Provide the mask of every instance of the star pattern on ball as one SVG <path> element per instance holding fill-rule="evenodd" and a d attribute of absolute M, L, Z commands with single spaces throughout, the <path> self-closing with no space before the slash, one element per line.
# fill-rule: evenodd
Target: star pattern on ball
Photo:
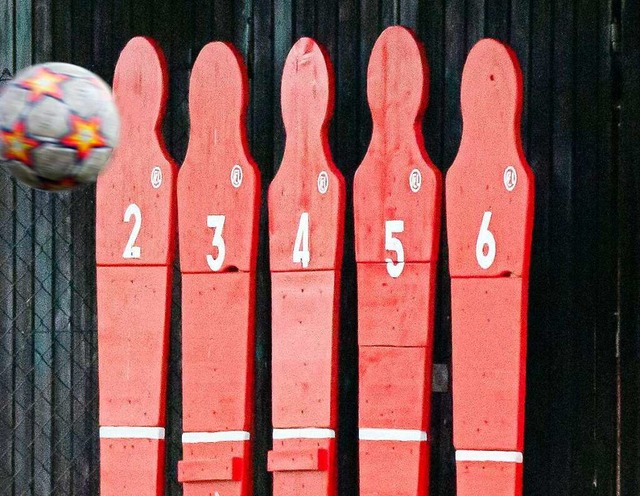
<path fill-rule="evenodd" d="M 39 141 L 29 138 L 25 133 L 25 126 L 23 121 L 17 121 L 13 128 L 8 131 L 4 130 L 0 130 L 0 137 L 4 143 L 4 158 L 7 160 L 17 160 L 28 166 L 32 166 L 31 150 L 35 148 L 39 145 Z"/>
<path fill-rule="evenodd" d="M 32 77 L 21 82 L 19 86 L 30 91 L 29 101 L 34 102 L 39 100 L 44 96 L 50 96 L 58 99 L 62 99 L 62 94 L 61 83 L 69 78 L 65 75 L 57 74 L 45 68 L 42 68 Z"/>
<path fill-rule="evenodd" d="M 78 116 L 72 115 L 71 117 L 72 131 L 65 137 L 60 142 L 66 146 L 71 147 L 77 150 L 79 160 L 85 160 L 94 148 L 98 148 L 106 146 L 105 138 L 100 133 L 101 122 L 99 118 L 94 118 L 85 120 Z"/>

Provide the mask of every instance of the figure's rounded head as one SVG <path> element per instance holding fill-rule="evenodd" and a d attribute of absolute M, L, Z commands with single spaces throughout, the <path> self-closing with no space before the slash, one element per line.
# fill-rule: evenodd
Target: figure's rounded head
<path fill-rule="evenodd" d="M 388 28 L 380 35 L 373 48 L 368 67 L 367 89 L 368 99 L 374 120 L 385 112 L 396 112 L 417 117 L 423 113 L 427 105 L 429 80 L 428 75 L 428 65 L 423 47 L 410 30 L 400 26 L 393 26 Z"/>
<path fill-rule="evenodd" d="M 297 121 L 303 120 L 310 126 L 320 128 L 328 121 L 333 109 L 333 75 L 330 60 L 318 43 L 309 38 L 302 38 L 293 45 L 286 60 L 282 76 L 281 101 L 283 120 L 288 131 L 294 130 Z"/>
<path fill-rule="evenodd" d="M 121 116 L 123 127 L 123 135 L 126 135 L 126 127 L 132 127 L 140 128 L 145 127 L 157 128 L 163 114 L 167 96 L 167 80 L 166 63 L 163 53 L 155 41 L 144 37 L 135 37 L 127 43 L 120 56 L 115 70 L 114 81 L 114 94 Z"/>
<path fill-rule="evenodd" d="M 193 68 L 190 83 L 189 103 L 191 114 L 201 117 L 197 122 L 202 123 L 207 121 L 202 114 L 223 115 L 227 117 L 235 117 L 239 120 L 243 113 L 247 103 L 248 86 L 243 64 L 239 54 L 230 44 L 222 42 L 214 42 L 206 45 L 199 54 Z"/>
<path fill-rule="evenodd" d="M 521 70 L 515 54 L 508 46 L 494 39 L 483 39 L 474 46 L 468 55 L 463 71 L 461 87 L 461 107 L 464 125 L 476 129 L 494 130 L 500 132 L 514 129 L 519 123 L 523 95 Z"/>

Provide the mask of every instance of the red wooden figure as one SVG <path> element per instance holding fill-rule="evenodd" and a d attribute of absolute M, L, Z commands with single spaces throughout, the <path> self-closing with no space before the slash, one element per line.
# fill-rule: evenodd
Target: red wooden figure
<path fill-rule="evenodd" d="M 184 483 L 185 496 L 248 496 L 252 495 L 251 444 L 255 310 L 255 275 L 257 251 L 260 196 L 260 174 L 248 150 L 245 121 L 248 98 L 248 79 L 241 57 L 231 45 L 216 41 L 205 46 L 197 58 L 191 77 L 189 102 L 191 122 L 189 148 L 178 179 L 178 201 L 182 287 L 183 442 L 184 459 L 178 465 L 178 479 Z"/>
<path fill-rule="evenodd" d="M 373 131 L 370 146 L 354 179 L 354 202 L 358 295 L 360 375 L 359 400 L 360 454 L 360 495 L 414 496 L 428 494 L 428 432 L 430 410 L 435 279 L 440 226 L 441 176 L 429 158 L 423 144 L 421 124 L 428 98 L 428 67 L 423 47 L 408 29 L 396 26 L 384 30 L 373 48 L 368 69 L 368 98 L 373 120 Z"/>
<path fill-rule="evenodd" d="M 463 134 L 459 151 L 446 179 L 447 220 L 452 296 L 453 357 L 452 361 L 454 432 L 457 466 L 458 494 L 472 496 L 510 496 L 522 494 L 522 466 L 526 357 L 528 278 L 533 220 L 534 179 L 523 153 L 520 135 L 520 122 L 523 94 L 521 73 L 516 56 L 511 49 L 495 40 L 484 39 L 471 50 L 464 68 L 461 91 Z"/>
<path fill-rule="evenodd" d="M 121 117 L 121 139 L 110 165 L 97 182 L 96 254 L 97 262 L 100 423 L 101 449 L 101 495 L 158 495 L 163 494 L 165 402 L 172 266 L 175 246 L 175 185 L 176 169 L 163 144 L 161 126 L 166 104 L 167 72 L 163 55 L 154 42 L 145 38 L 134 38 L 125 47 L 116 66 L 114 93 Z"/>
<path fill-rule="evenodd" d="M 343 240 L 345 197 L 344 180 L 330 158 L 327 130 L 333 107 L 333 76 L 329 59 L 317 43 L 308 38 L 302 38 L 293 47 L 285 63 L 282 84 L 282 110 L 287 139 L 282 164 L 269 189 L 269 223 L 272 284 L 273 362 L 272 372 L 273 416 L 273 449 L 268 456 L 268 470 L 273 472 L 275 496 L 336 495 L 335 437 L 337 424 L 338 344 L 338 321 L 340 274 Z"/>

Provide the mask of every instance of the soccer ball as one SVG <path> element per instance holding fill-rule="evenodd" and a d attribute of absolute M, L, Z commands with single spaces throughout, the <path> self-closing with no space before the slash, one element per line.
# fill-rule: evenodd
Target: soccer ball
<path fill-rule="evenodd" d="M 7 169 L 17 179 L 34 188 L 45 190 L 65 190 L 80 184 L 94 182 L 107 163 L 118 140 L 120 124 L 119 116 L 108 85 L 92 72 L 74 65 L 63 63 L 48 63 L 30 67 L 20 72 L 4 88 L 0 94 L 0 167 Z"/>

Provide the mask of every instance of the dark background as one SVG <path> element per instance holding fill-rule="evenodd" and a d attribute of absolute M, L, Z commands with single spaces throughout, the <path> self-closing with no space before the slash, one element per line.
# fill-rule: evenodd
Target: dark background
<path fill-rule="evenodd" d="M 327 47 L 336 71 L 336 107 L 330 134 L 334 159 L 350 184 L 370 139 L 371 123 L 365 92 L 367 61 L 374 42 L 385 26 L 400 24 L 413 28 L 426 47 L 431 71 L 430 103 L 424 122 L 425 145 L 436 164 L 445 172 L 454 159 L 460 140 L 459 84 L 466 53 L 479 38 L 491 36 L 509 43 L 517 52 L 524 75 L 525 95 L 522 132 L 525 153 L 536 175 L 536 213 L 531 274 L 525 465 L 525 495 L 640 495 L 639 308 L 640 231 L 638 225 L 640 174 L 640 15 L 638 0 L 395 0 L 129 1 L 121 0 L 0 0 L 0 68 L 11 72 L 35 62 L 58 60 L 84 65 L 111 82 L 117 56 L 129 38 L 138 34 L 156 37 L 167 55 L 172 88 L 165 128 L 166 142 L 177 161 L 183 160 L 188 136 L 187 94 L 189 71 L 203 44 L 213 40 L 231 40 L 245 56 L 252 86 L 248 122 L 251 148 L 267 186 L 282 158 L 284 136 L 279 106 L 280 79 L 286 54 L 297 37 L 312 36 Z M 92 495 L 98 493 L 97 377 L 94 246 L 95 192 L 91 187 L 64 195 L 33 192 L 0 173 L 0 495 Z M 349 208 L 344 273 L 341 361 L 340 495 L 357 495 L 356 408 L 356 314 L 351 212 Z M 269 440 L 269 284 L 263 219 L 258 309 L 256 439 L 256 495 L 270 494 L 270 482 L 263 468 Z M 433 394 L 431 495 L 455 495 L 450 393 Z M 180 455 L 180 330 L 179 287 L 175 286 L 168 410 L 167 494 L 180 494 L 174 471 Z M 450 324 L 447 252 L 443 237 L 438 296 L 435 362 L 448 364 L 450 356 Z"/>

